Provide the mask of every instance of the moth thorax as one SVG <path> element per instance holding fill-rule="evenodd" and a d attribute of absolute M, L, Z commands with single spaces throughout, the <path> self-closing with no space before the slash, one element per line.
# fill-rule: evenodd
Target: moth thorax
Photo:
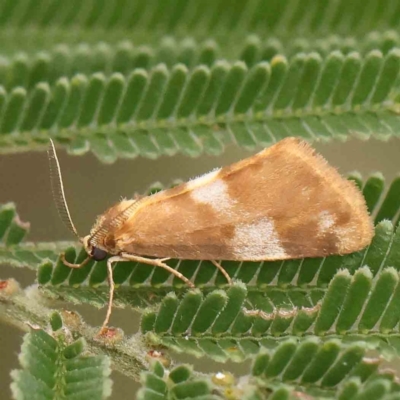
<path fill-rule="evenodd" d="M 106 249 L 110 250 L 111 253 L 115 248 L 116 243 L 115 240 L 114 235 L 111 233 L 110 233 L 106 235 L 103 240 L 103 244 Z"/>

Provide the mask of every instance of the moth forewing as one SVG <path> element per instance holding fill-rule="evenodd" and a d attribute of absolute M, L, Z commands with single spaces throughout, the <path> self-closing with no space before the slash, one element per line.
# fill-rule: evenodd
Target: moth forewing
<path fill-rule="evenodd" d="M 327 256 L 333 254 L 347 254 L 361 249 L 370 243 L 373 235 L 373 226 L 362 195 L 352 182 L 345 179 L 306 143 L 298 139 L 288 138 L 248 159 L 205 175 L 176 187 L 139 200 L 132 212 L 112 233 L 113 251 L 153 257 L 167 257 L 183 259 L 260 261 Z"/>
<path fill-rule="evenodd" d="M 180 273 L 165 263 L 169 258 L 207 260 L 212 261 L 231 283 L 230 277 L 216 260 L 259 261 L 293 259 L 307 257 L 322 257 L 335 254 L 345 254 L 361 250 L 371 242 L 374 230 L 363 196 L 352 182 L 346 180 L 305 142 L 295 138 L 287 138 L 251 157 L 221 169 L 216 170 L 178 186 L 141 199 L 124 200 L 109 209 L 97 219 L 89 235 L 83 239 L 86 250 L 91 257 L 97 260 L 112 255 L 107 262 L 110 296 L 107 314 L 101 330 L 106 328 L 110 317 L 114 288 L 112 276 L 112 263 L 123 261 L 134 261 L 162 267 L 178 277 L 192 287 L 193 283 Z"/>

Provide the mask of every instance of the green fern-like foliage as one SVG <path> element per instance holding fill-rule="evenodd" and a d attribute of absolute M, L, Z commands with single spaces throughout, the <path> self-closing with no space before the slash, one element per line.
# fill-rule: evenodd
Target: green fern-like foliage
<path fill-rule="evenodd" d="M 150 371 L 142 374 L 142 387 L 137 396 L 141 400 L 157 398 L 216 399 L 236 398 L 258 400 L 266 398 L 277 399 L 286 399 L 295 398 L 301 393 L 309 395 L 313 398 L 328 398 L 352 400 L 361 398 L 370 399 L 398 399 L 400 395 L 400 386 L 394 381 L 396 377 L 392 371 L 384 371 L 379 358 L 366 358 L 365 342 L 358 342 L 343 344 L 336 340 L 332 340 L 322 343 L 314 338 L 309 338 L 299 345 L 294 340 L 288 340 L 272 351 L 268 349 L 254 358 L 252 368 L 248 375 L 242 377 L 240 386 L 234 376 L 228 373 L 219 372 L 215 374 L 206 375 L 196 373 L 189 366 L 183 365 L 168 370 L 158 361 L 154 362 Z"/>
<path fill-rule="evenodd" d="M 294 0 L 127 0 L 4 0 L 0 5 L 0 155 L 45 150 L 51 137 L 57 146 L 75 157 L 90 152 L 106 164 L 122 159 L 210 155 L 219 156 L 231 145 L 255 151 L 292 135 L 311 142 L 356 139 L 397 140 L 400 134 L 399 104 L 400 94 L 400 7 L 398 1 Z M 87 255 L 78 242 L 29 242 L 29 225 L 19 216 L 13 203 L 0 204 L 0 263 L 37 272 L 37 282 L 25 289 L 13 278 L 0 280 L 0 320 L 27 331 L 20 353 L 21 369 L 12 373 L 13 398 L 69 398 L 73 399 L 104 398 L 110 395 L 109 367 L 142 384 L 136 398 L 146 399 L 296 399 L 303 398 L 353 400 L 400 399 L 399 373 L 388 369 L 385 361 L 398 362 L 400 351 L 400 176 L 387 183 L 380 172 L 364 177 L 355 172 L 349 176 L 362 191 L 375 226 L 375 237 L 369 247 L 351 255 L 280 262 L 221 262 L 234 281 L 232 287 L 211 263 L 176 259 L 167 262 L 196 284 L 192 290 L 162 269 L 136 263 L 116 263 L 113 273 L 116 287 L 114 306 L 140 313 L 140 325 L 132 336 L 113 326 L 98 336 L 98 327 L 91 326 L 73 310 L 75 304 L 88 304 L 101 308 L 107 304 L 109 293 L 106 263 L 89 261 L 82 269 L 69 269 L 62 261 L 61 252 L 69 262 L 80 263 Z M 206 361 L 248 363 L 241 377 L 226 371 L 228 363 L 203 372 L 174 361 L 176 353 L 202 358 L 202 366 Z M 153 184 L 147 195 L 163 189 L 161 184 Z"/>
<path fill-rule="evenodd" d="M 50 334 L 43 330 L 34 328 L 31 332 L 25 335 L 19 359 L 22 369 L 12 372 L 13 383 L 11 387 L 15 400 L 40 399 L 59 399 L 64 398 L 89 399 L 103 399 L 108 398 L 111 392 L 111 384 L 109 376 L 111 370 L 108 359 L 103 356 L 87 356 L 86 351 L 86 346 L 83 339 L 71 342 L 67 332 L 61 330 L 62 322 L 59 314 L 54 314 L 52 320 L 54 332 Z"/>
<path fill-rule="evenodd" d="M 55 261 L 59 252 L 66 247 L 72 245 L 72 243 L 63 242 L 57 243 L 39 243 L 25 242 L 24 239 L 29 232 L 30 224 L 22 221 L 19 216 L 13 203 L 0 205 L 0 262 L 20 267 L 26 267 L 35 269 L 45 260 L 51 260 Z"/>
<path fill-rule="evenodd" d="M 377 54 L 387 55 L 390 51 L 399 47 L 400 37 L 396 31 L 388 31 L 383 33 L 375 32 L 359 39 L 353 37 L 346 40 L 340 40 L 337 35 L 307 40 L 302 39 L 286 42 L 280 37 L 263 39 L 262 35 L 250 35 L 242 39 L 238 39 L 227 48 L 221 40 L 215 39 L 200 40 L 193 38 L 179 39 L 173 36 L 163 38 L 158 42 L 138 46 L 131 40 L 127 39 L 114 43 L 101 42 L 96 44 L 86 43 L 67 43 L 51 47 L 46 51 L 38 50 L 31 54 L 24 52 L 5 54 L 2 59 L 0 67 L 2 71 L 0 83 L 7 89 L 19 86 L 26 88 L 32 88 L 40 82 L 45 81 L 53 85 L 60 77 L 66 76 L 72 78 L 77 71 L 87 74 L 102 71 L 107 76 L 118 72 L 125 76 L 130 74 L 133 69 L 141 68 L 147 71 L 163 62 L 168 68 L 173 68 L 177 64 L 185 66 L 190 70 L 200 65 L 211 67 L 218 60 L 234 61 L 239 60 L 245 62 L 247 67 L 252 67 L 260 62 L 265 61 L 271 62 L 275 55 L 284 55 L 289 59 L 301 52 L 308 54 L 317 52 L 321 57 L 325 57 L 336 50 L 344 55 L 357 51 L 364 56 L 373 51 Z"/>
<path fill-rule="evenodd" d="M 26 0 L 13 1 L 9 0 L 3 3 L 1 11 L 1 25 L 16 32 L 8 46 L 12 49 L 12 45 L 28 46 L 32 43 L 43 45 L 54 42 L 78 41 L 83 37 L 92 40 L 101 38 L 106 41 L 112 41 L 115 37 L 128 36 L 145 41 L 155 41 L 165 34 L 180 36 L 191 35 L 197 37 L 211 36 L 221 37 L 229 42 L 250 32 L 254 32 L 264 35 L 278 35 L 288 40 L 294 37 L 322 36 L 333 32 L 338 35 L 350 35 L 358 37 L 375 30 L 397 29 L 399 23 L 397 18 L 398 4 L 392 0 L 383 0 L 377 5 L 369 5 L 360 12 L 358 3 L 347 3 L 343 1 L 327 1 L 319 0 L 309 3 L 306 10 L 301 0 L 267 1 L 251 0 L 245 3 L 236 2 L 232 4 L 229 0 L 206 0 L 199 4 L 194 0 L 185 1 L 179 0 L 164 2 L 158 0 L 140 1 L 127 5 L 123 0 L 114 2 L 102 1 L 96 6 L 89 0 L 64 3 L 60 0 L 49 2 L 32 3 Z M 53 35 L 44 35 L 47 28 L 52 28 Z M 72 32 L 70 28 L 75 28 L 79 32 Z"/>
<path fill-rule="evenodd" d="M 181 300 L 171 293 L 164 298 L 157 312 L 151 311 L 145 312 L 142 321 L 142 330 L 151 342 L 169 347 L 179 352 L 188 352 L 197 356 L 206 355 L 218 361 L 232 360 L 241 361 L 254 354 L 258 354 L 263 347 L 276 346 L 288 337 L 295 337 L 302 341 L 309 335 L 320 337 L 325 340 L 333 337 L 346 338 L 346 340 L 363 340 L 371 343 L 371 348 L 378 348 L 382 352 L 397 355 L 400 350 L 397 345 L 399 337 L 397 308 L 400 300 L 397 295 L 399 275 L 393 267 L 385 269 L 374 279 L 368 266 L 357 270 L 352 277 L 347 269 L 339 271 L 332 280 L 327 290 L 308 290 L 295 287 L 285 290 L 281 288 L 271 288 L 262 293 L 248 293 L 242 284 L 237 284 L 226 290 L 215 290 L 205 295 L 196 290 L 187 292 Z"/>
<path fill-rule="evenodd" d="M 122 2 L 115 2 L 115 8 L 104 1 L 93 8 L 88 0 L 72 7 L 43 5 L 33 12 L 28 1 L 4 4 L 1 24 L 13 30 L 11 21 L 20 24 L 13 37 L 18 45 L 22 43 L 31 50 L 41 43 L 34 53 L 9 51 L 0 59 L 0 151 L 4 153 L 44 148 L 50 136 L 72 154 L 82 154 L 90 150 L 103 162 L 114 162 L 118 157 L 131 158 L 139 155 L 151 158 L 179 153 L 195 156 L 204 153 L 219 155 L 229 142 L 248 148 L 266 146 L 286 136 L 300 136 L 310 141 L 317 140 L 345 139 L 354 136 L 366 139 L 373 136 L 384 140 L 397 135 L 398 125 L 397 109 L 399 60 L 398 35 L 393 24 L 363 25 L 359 36 L 354 36 L 358 20 L 357 7 L 345 6 L 343 2 L 333 1 L 330 7 L 319 0 L 305 14 L 297 0 L 285 1 L 280 5 L 252 0 L 244 7 L 222 0 L 198 5 L 191 1 L 160 5 L 158 0 L 125 9 Z M 397 8 L 386 0 L 379 17 Z M 183 8 L 170 21 L 168 14 L 176 5 Z M 42 22 L 52 29 L 52 35 L 46 35 Z M 316 40 L 314 35 L 323 27 L 326 32 Z M 382 33 L 370 32 L 377 27 L 387 29 Z M 337 35 L 351 33 L 352 37 L 345 40 Z M 79 30 L 71 36 L 70 23 Z M 136 37 L 143 45 L 135 45 Z M 64 20 L 66 25 L 54 24 Z"/>
<path fill-rule="evenodd" d="M 163 154 L 173 155 L 179 152 L 195 157 L 204 152 L 218 154 L 223 151 L 225 144 L 233 142 L 246 148 L 268 145 L 287 136 L 299 136 L 309 140 L 345 139 L 351 135 L 366 139 L 372 136 L 383 139 L 396 135 L 399 120 L 396 114 L 397 80 L 400 63 L 400 52 L 392 48 L 385 57 L 380 51 L 374 50 L 363 56 L 355 52 L 344 54 L 336 50 L 323 57 L 317 53 L 298 53 L 291 60 L 279 54 L 269 61 L 261 61 L 248 68 L 245 62 L 216 61 L 211 67 L 201 64 L 189 69 L 181 62 L 169 68 L 164 64 L 159 64 L 148 71 L 142 68 L 133 69 L 126 77 L 119 72 L 107 76 L 101 72 L 93 74 L 78 74 L 70 78 L 61 77 L 51 85 L 47 82 L 36 83 L 31 89 L 18 86 L 0 92 L 0 130 L 3 139 L 0 147 L 4 153 L 17 146 L 21 150 L 35 147 L 43 149 L 50 134 L 58 143 L 65 143 L 72 154 L 83 154 L 90 148 L 102 161 L 111 162 L 118 157 L 134 157 L 138 155 L 154 158 Z M 52 72 L 50 68 L 40 73 L 40 80 Z"/>

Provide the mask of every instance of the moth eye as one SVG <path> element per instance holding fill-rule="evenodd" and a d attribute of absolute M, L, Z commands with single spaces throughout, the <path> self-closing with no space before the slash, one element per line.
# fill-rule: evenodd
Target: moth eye
<path fill-rule="evenodd" d="M 91 257 L 96 261 L 100 261 L 104 260 L 107 256 L 107 252 L 99 248 L 95 247 L 94 246 L 91 252 Z"/>

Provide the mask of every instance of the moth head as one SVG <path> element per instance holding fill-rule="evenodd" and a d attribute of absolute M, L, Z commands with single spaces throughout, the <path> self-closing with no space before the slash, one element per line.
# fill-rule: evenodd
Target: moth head
<path fill-rule="evenodd" d="M 87 252 L 88 256 L 81 264 L 71 264 L 63 258 L 64 264 L 74 268 L 78 268 L 86 264 L 91 259 L 98 261 L 102 261 L 108 256 L 108 252 L 92 243 L 92 236 L 90 235 L 83 237 L 79 235 L 72 221 L 66 200 L 64 190 L 60 166 L 53 141 L 50 138 L 50 143 L 48 153 L 50 168 L 51 182 L 54 200 L 56 207 L 61 219 L 65 225 L 78 239 L 83 245 L 86 252 Z"/>
<path fill-rule="evenodd" d="M 105 259 L 108 255 L 107 251 L 91 243 L 91 237 L 92 236 L 88 235 L 83 238 L 83 245 L 89 257 L 95 261 L 101 261 Z"/>
<path fill-rule="evenodd" d="M 103 254 L 115 255 L 119 254 L 120 250 L 116 239 L 115 234 L 134 209 L 136 204 L 136 200 L 129 200 L 123 199 L 112 206 L 98 217 L 90 232 L 90 235 L 84 238 L 84 242 L 85 248 L 89 255 L 96 259 L 106 256 Z"/>

